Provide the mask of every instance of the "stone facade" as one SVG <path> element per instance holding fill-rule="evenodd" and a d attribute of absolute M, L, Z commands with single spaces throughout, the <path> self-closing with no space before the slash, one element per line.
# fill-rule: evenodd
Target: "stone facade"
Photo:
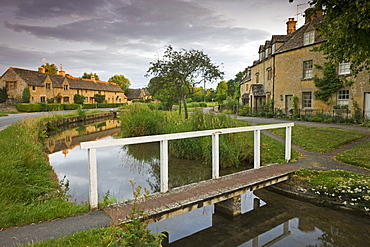
<path fill-rule="evenodd" d="M 114 83 L 98 81 L 93 78 L 89 79 L 76 78 L 67 74 L 63 71 L 59 71 L 59 75 L 44 73 L 42 69 L 38 71 L 34 71 L 10 67 L 0 78 L 0 87 L 7 87 L 8 99 L 14 102 L 21 102 L 23 90 L 28 87 L 31 95 L 30 99 L 30 103 L 39 103 L 43 102 L 47 103 L 50 99 L 54 99 L 54 103 L 74 103 L 74 95 L 79 94 L 85 96 L 85 103 L 95 103 L 94 98 L 95 93 L 105 95 L 105 99 L 106 103 L 127 103 L 127 98 L 122 89 Z"/>
<path fill-rule="evenodd" d="M 306 18 L 306 23 L 296 31 L 294 18 L 289 18 L 287 25 L 287 35 L 273 35 L 272 38 L 259 47 L 259 60 L 255 61 L 251 66 L 245 69 L 240 87 L 241 99 L 241 103 L 245 104 L 248 103 L 253 112 L 262 106 L 272 102 L 275 109 L 281 109 L 282 112 L 288 114 L 294 106 L 299 109 L 307 111 L 318 111 L 329 112 L 339 105 L 346 107 L 353 112 L 356 104 L 362 109 L 365 116 L 370 117 L 370 94 L 369 73 L 366 71 L 361 72 L 356 78 L 352 78 L 350 74 L 349 67 L 347 72 L 343 72 L 340 64 L 338 67 L 338 76 L 345 76 L 349 80 L 355 81 L 351 86 L 345 86 L 336 93 L 333 93 L 329 102 L 324 102 L 318 99 L 315 99 L 314 92 L 318 90 L 313 81 L 314 76 L 322 77 L 322 70 L 318 69 L 315 65 L 323 65 L 325 59 L 322 53 L 312 51 L 313 48 L 318 46 L 324 42 L 317 27 L 319 23 L 323 21 L 323 17 L 320 12 L 315 18 Z M 254 89 L 256 84 L 263 84 L 259 87 L 264 89 L 264 93 L 258 92 L 258 95 Z"/>

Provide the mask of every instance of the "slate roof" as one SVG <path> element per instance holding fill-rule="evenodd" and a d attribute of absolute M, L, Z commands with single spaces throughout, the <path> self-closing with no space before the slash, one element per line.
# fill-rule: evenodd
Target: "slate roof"
<path fill-rule="evenodd" d="M 142 99 L 142 96 L 149 96 L 150 94 L 150 92 L 148 90 L 144 89 L 129 89 L 129 90 L 126 94 L 126 95 L 128 99 L 129 100 L 138 99 Z"/>
<path fill-rule="evenodd" d="M 44 87 L 44 82 L 48 76 L 52 82 L 52 86 L 55 88 L 62 88 L 64 80 L 67 80 L 68 84 L 69 84 L 70 88 L 74 89 L 91 90 L 97 91 L 120 92 L 124 92 L 119 86 L 114 83 L 107 82 L 101 81 L 97 81 L 95 82 L 89 79 L 85 79 L 73 77 L 69 75 L 63 76 L 64 75 L 59 75 L 46 73 L 42 73 L 38 71 L 33 71 L 24 69 L 16 68 L 11 67 L 12 70 L 26 82 L 29 86 L 35 86 Z"/>
<path fill-rule="evenodd" d="M 323 16 L 313 19 L 312 22 L 311 22 L 304 25 L 294 32 L 288 35 L 287 36 L 286 42 L 278 49 L 277 49 L 276 53 L 281 53 L 292 50 L 300 48 L 304 46 L 304 34 L 306 31 L 310 31 L 317 30 L 317 25 L 322 22 L 324 17 Z M 309 46 L 320 43 L 325 41 L 320 34 L 317 36 L 317 38 L 315 34 L 315 40 L 313 44 L 307 45 Z"/>

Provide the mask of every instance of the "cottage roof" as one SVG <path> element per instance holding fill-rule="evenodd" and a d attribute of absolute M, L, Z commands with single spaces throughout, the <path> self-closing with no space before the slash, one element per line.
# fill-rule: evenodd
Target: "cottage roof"
<path fill-rule="evenodd" d="M 139 99 L 140 99 L 141 94 L 142 90 L 143 89 L 128 89 L 130 90 L 126 93 L 128 100 Z"/>
<path fill-rule="evenodd" d="M 288 36 L 288 37 L 286 41 L 276 52 L 276 53 L 280 53 L 295 49 L 300 48 L 304 46 L 304 33 L 308 31 L 318 30 L 317 29 L 317 25 L 322 22 L 324 17 L 323 16 L 313 19 L 311 23 L 307 23 L 294 32 L 286 36 Z M 313 44 L 317 44 L 325 41 L 320 34 L 316 37 L 315 35 L 315 40 Z"/>
<path fill-rule="evenodd" d="M 52 82 L 52 86 L 55 88 L 63 88 L 63 83 L 66 79 L 71 89 L 76 89 L 101 91 L 116 92 L 124 92 L 119 86 L 114 83 L 101 81 L 94 81 L 89 79 L 85 79 L 73 77 L 69 75 L 63 76 L 64 75 L 59 75 L 46 73 L 42 73 L 38 71 L 33 71 L 24 69 L 16 68 L 11 67 L 12 70 L 25 81 L 28 85 L 33 86 L 39 86 L 43 88 L 45 80 L 49 77 Z"/>

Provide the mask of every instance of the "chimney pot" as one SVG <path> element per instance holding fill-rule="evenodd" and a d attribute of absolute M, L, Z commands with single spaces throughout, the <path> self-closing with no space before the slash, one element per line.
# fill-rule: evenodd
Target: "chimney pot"
<path fill-rule="evenodd" d="M 39 67 L 38 70 L 40 73 L 45 73 L 45 68 L 43 67 Z"/>

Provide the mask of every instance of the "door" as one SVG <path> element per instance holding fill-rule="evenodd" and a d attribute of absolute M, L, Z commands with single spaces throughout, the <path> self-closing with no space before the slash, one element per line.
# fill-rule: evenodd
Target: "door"
<path fill-rule="evenodd" d="M 289 114 L 289 110 L 293 108 L 292 105 L 293 107 L 293 96 L 291 95 L 286 95 L 285 100 L 286 98 L 285 103 L 286 114 Z"/>
<path fill-rule="evenodd" d="M 366 118 L 370 118 L 370 93 L 365 93 L 365 100 L 364 109 L 364 113 Z"/>

